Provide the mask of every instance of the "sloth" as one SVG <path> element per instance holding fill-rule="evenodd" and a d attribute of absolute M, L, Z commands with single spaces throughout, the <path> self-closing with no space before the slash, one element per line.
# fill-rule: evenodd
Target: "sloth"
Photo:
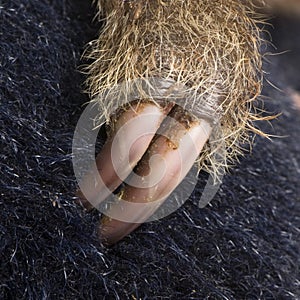
<path fill-rule="evenodd" d="M 215 182 L 233 165 L 244 152 L 245 145 L 251 145 L 254 134 L 266 135 L 257 128 L 256 121 L 274 118 L 264 115 L 259 102 L 263 79 L 261 45 L 264 41 L 261 34 L 262 25 L 265 21 L 265 1 L 234 0 L 98 0 L 98 17 L 104 22 L 99 38 L 89 44 L 85 57 L 92 61 L 88 68 L 87 88 L 93 102 L 101 108 L 101 117 L 105 118 L 108 137 L 96 160 L 97 169 L 103 181 L 96 183 L 92 173 L 84 177 L 77 192 L 78 202 L 88 210 L 95 208 L 94 203 L 102 203 L 108 196 L 104 188 L 117 192 L 117 200 L 109 204 L 99 226 L 99 236 L 104 245 L 111 245 L 119 241 L 151 217 L 183 179 L 196 161 L 199 170 L 205 170 L 213 175 Z M 122 182 L 132 174 L 135 182 Z M 221 155 L 217 155 L 221 146 Z M 135 206 L 129 204 L 145 204 Z"/>

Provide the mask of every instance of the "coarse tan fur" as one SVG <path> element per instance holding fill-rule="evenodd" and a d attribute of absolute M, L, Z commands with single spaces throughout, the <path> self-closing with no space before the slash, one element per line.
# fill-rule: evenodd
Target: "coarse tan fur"
<path fill-rule="evenodd" d="M 87 85 L 91 97 L 101 105 L 108 122 L 113 112 L 108 102 L 99 97 L 109 88 L 123 82 L 129 82 L 138 78 L 159 78 L 170 79 L 183 85 L 187 91 L 191 91 L 194 96 L 188 99 L 190 111 L 208 114 L 219 124 L 217 138 L 209 141 L 199 158 L 199 169 L 203 168 L 217 176 L 223 170 L 232 164 L 243 151 L 243 145 L 251 143 L 252 137 L 251 132 L 262 134 L 256 127 L 255 121 L 269 118 L 261 116 L 261 111 L 255 107 L 262 88 L 262 56 L 259 51 L 262 41 L 258 24 L 263 21 L 258 14 L 254 12 L 254 5 L 251 1 L 229 0 L 136 0 L 129 1 L 112 0 L 98 0 L 99 15 L 104 23 L 99 38 L 91 43 L 85 55 L 93 61 L 88 68 L 89 75 Z M 225 146 L 221 159 L 216 156 L 222 141 Z M 146 95 L 140 97 L 151 99 L 151 95 Z M 121 101 L 118 96 L 113 101 Z"/>

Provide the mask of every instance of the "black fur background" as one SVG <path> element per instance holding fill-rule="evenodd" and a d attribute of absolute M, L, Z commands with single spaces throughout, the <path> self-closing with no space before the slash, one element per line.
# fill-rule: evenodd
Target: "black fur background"
<path fill-rule="evenodd" d="M 97 241 L 95 230 L 99 217 L 98 212 L 88 215 L 73 203 L 76 184 L 72 169 L 71 156 L 72 137 L 76 123 L 88 99 L 81 93 L 84 76 L 77 71 L 85 44 L 97 35 L 99 24 L 92 22 L 93 14 L 90 1 L 68 0 L 0 0 L 0 175 L 0 299 L 299 299 L 299 272 L 300 154 L 299 139 L 300 129 L 299 112 L 294 109 L 287 96 L 266 84 L 265 94 L 269 96 L 265 105 L 270 112 L 283 112 L 280 117 L 270 125 L 262 125 L 270 133 L 283 136 L 270 141 L 257 137 L 252 153 L 241 160 L 241 164 L 228 175 L 211 205 L 201 210 L 196 206 L 205 182 L 203 175 L 199 180 L 198 188 L 183 208 L 165 219 L 144 225 L 112 249 L 105 249 Z M 292 54 L 272 58 L 267 67 L 272 73 L 267 77 L 284 90 L 289 84 L 296 86 L 300 81 L 295 72 L 299 65 L 299 33 L 293 31 L 300 23 L 288 27 L 286 20 L 275 22 L 274 43 L 282 50 L 295 47 Z"/>

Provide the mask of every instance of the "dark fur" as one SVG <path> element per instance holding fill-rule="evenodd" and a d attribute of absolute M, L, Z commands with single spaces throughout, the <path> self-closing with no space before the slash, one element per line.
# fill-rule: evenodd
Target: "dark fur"
<path fill-rule="evenodd" d="M 197 204 L 206 177 L 201 175 L 197 190 L 184 207 L 169 217 L 158 222 L 143 225 L 135 232 L 111 249 L 104 249 L 98 242 L 94 233 L 99 217 L 97 213 L 89 215 L 73 204 L 73 194 L 76 185 L 71 162 L 71 146 L 73 131 L 87 98 L 81 92 L 81 83 L 85 78 L 76 71 L 85 43 L 95 37 L 99 24 L 90 25 L 93 13 L 84 1 L 58 0 L 9 0 L 1 3 L 0 14 L 0 102 L 1 171 L 0 184 L 0 299 L 7 299 L 150 299 L 295 299 L 299 298 L 296 283 L 299 278 L 299 220 L 300 206 L 299 169 L 300 159 L 299 138 L 300 130 L 299 113 L 292 109 L 287 98 L 267 85 L 265 92 L 272 98 L 266 101 L 266 107 L 273 112 L 283 111 L 283 115 L 273 123 L 274 128 L 264 127 L 268 132 L 289 137 L 269 141 L 258 137 L 252 154 L 243 158 L 241 164 L 226 177 L 220 190 L 210 206 L 202 210 L 198 209 Z M 284 77 L 278 67 L 281 58 L 274 58 L 273 63 L 273 80 L 285 88 Z"/>

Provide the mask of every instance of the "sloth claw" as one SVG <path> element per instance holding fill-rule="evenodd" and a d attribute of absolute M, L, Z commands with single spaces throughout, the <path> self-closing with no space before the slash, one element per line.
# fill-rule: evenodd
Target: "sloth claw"
<path fill-rule="evenodd" d="M 111 245 L 117 242 L 127 235 L 152 216 L 159 207 L 180 183 L 190 170 L 210 135 L 212 129 L 210 123 L 203 119 L 197 120 L 180 107 L 173 104 L 166 105 L 162 108 L 153 103 L 140 103 L 118 114 L 112 128 L 112 132 L 96 159 L 97 171 L 103 181 L 98 183 L 94 172 L 86 175 L 80 185 L 81 189 L 77 193 L 79 203 L 88 210 L 93 209 L 110 196 L 121 184 L 125 182 L 118 196 L 118 201 L 113 202 L 105 212 L 105 216 L 101 220 L 99 230 L 99 236 L 104 245 Z"/>
<path fill-rule="evenodd" d="M 184 112 L 177 106 L 169 115 L 173 118 L 168 118 L 162 125 L 163 129 L 161 134 L 155 136 L 142 159 L 139 162 L 135 169 L 135 173 L 133 185 L 126 184 L 120 193 L 120 197 L 122 201 L 117 202 L 111 206 L 106 214 L 114 218 L 103 216 L 99 229 L 99 236 L 104 245 L 111 245 L 117 242 L 127 235 L 148 219 L 167 198 L 177 186 L 184 178 L 194 163 L 210 135 L 211 131 L 211 126 L 206 120 L 193 121 L 186 125 L 186 121 L 187 117 L 182 118 Z M 129 203 L 150 203 L 154 205 L 139 206 L 133 210 Z M 132 220 L 128 222 L 121 220 Z M 162 173 L 162 166 L 165 167 Z M 173 137 L 171 141 L 169 137 Z"/>

